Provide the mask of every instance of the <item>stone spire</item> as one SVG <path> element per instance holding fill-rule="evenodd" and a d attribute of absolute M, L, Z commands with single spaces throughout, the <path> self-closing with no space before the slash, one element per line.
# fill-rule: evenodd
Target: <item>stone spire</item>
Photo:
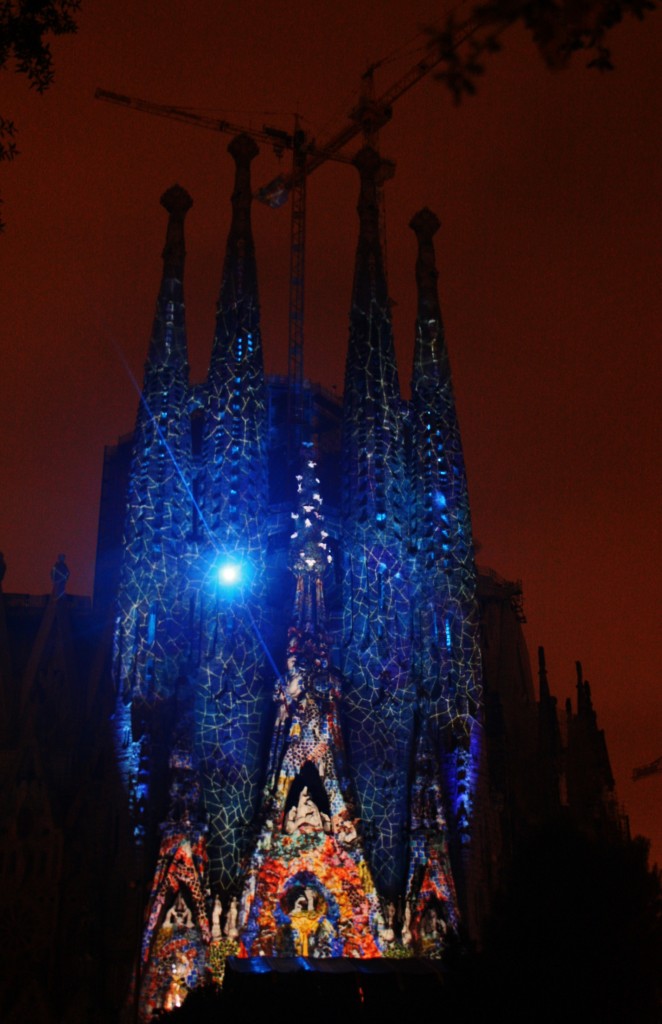
<path fill-rule="evenodd" d="M 214 341 L 210 376 L 217 372 L 223 373 L 225 361 L 229 358 L 242 358 L 236 348 L 239 335 L 249 334 L 257 328 L 259 342 L 259 307 L 255 250 L 251 222 L 252 191 L 250 165 L 259 152 L 258 146 L 250 136 L 243 134 L 233 138 L 228 147 L 228 151 L 235 161 L 235 180 L 232 198 L 232 220 L 227 242 L 217 316 L 217 328 Z M 252 351 L 257 352 L 254 345 Z"/>
<path fill-rule="evenodd" d="M 350 319 L 350 335 L 346 362 L 343 419 L 343 494 L 344 582 L 343 605 L 344 657 L 343 668 L 347 681 L 348 740 L 355 766 L 362 816 L 366 824 L 366 843 L 381 894 L 393 897 L 402 884 L 406 867 L 399 838 L 406 828 L 407 779 L 413 710 L 409 697 L 410 622 L 407 591 L 408 567 L 406 563 L 404 441 L 401 402 L 388 296 L 379 235 L 377 185 L 385 166 L 375 151 L 365 147 L 354 160 L 360 175 L 359 230 Z"/>
<path fill-rule="evenodd" d="M 262 531 L 267 505 L 266 405 L 255 250 L 251 226 L 251 208 L 252 198 L 250 166 L 259 149 L 248 135 L 240 135 L 232 140 L 227 149 L 235 161 L 235 183 L 232 198 L 232 221 L 227 241 L 208 382 L 208 409 L 203 447 L 206 474 L 204 492 L 204 505 L 207 522 L 221 546 L 236 543 L 239 535 L 253 545 Z"/>
<path fill-rule="evenodd" d="M 162 254 L 163 270 L 161 285 L 158 297 L 146 371 L 167 364 L 188 374 L 188 363 L 184 307 L 183 284 L 185 257 L 184 223 L 186 215 L 192 205 L 192 198 L 180 185 L 174 185 L 163 194 L 160 201 L 169 216 L 165 244 Z"/>
<path fill-rule="evenodd" d="M 437 287 L 437 272 L 433 241 L 440 222 L 432 212 L 424 208 L 409 222 L 417 237 L 416 279 L 418 290 L 418 308 L 412 382 L 412 455 L 411 459 L 412 539 L 416 554 L 414 597 L 418 611 L 415 628 L 413 671 L 421 699 L 429 704 L 431 716 L 436 723 L 438 749 L 442 758 L 444 787 L 452 833 L 457 837 L 454 853 L 462 861 L 465 880 L 472 874 L 471 835 L 474 816 L 480 754 L 481 667 L 476 582 L 467 481 Z"/>
<path fill-rule="evenodd" d="M 206 529 L 200 543 L 205 577 L 199 581 L 197 619 L 200 624 L 199 681 L 197 716 L 205 804 L 210 822 L 211 875 L 214 883 L 227 890 L 235 878 L 248 841 L 248 830 L 259 801 L 262 765 L 260 737 L 264 736 L 263 717 L 268 708 L 265 650 L 270 638 L 262 636 L 266 583 L 267 512 L 268 508 L 267 411 L 260 328 L 256 262 L 250 215 L 252 198 L 250 165 L 259 150 L 250 136 L 241 135 L 233 139 L 227 149 L 236 163 L 231 225 L 227 241 L 210 367 L 207 382 L 199 494 Z M 236 582 L 219 582 L 218 571 L 231 564 Z"/>
<path fill-rule="evenodd" d="M 412 384 L 413 435 L 412 480 L 413 500 L 413 536 L 417 552 L 417 578 L 427 621 L 423 622 L 421 674 L 439 697 L 444 680 L 453 690 L 447 693 L 447 719 L 475 713 L 480 694 L 480 661 L 478 638 L 475 571 L 468 492 L 463 454 L 437 289 L 437 272 L 432 239 L 440 224 L 432 212 L 424 208 L 410 221 L 418 242 L 416 277 L 418 288 L 418 310 Z"/>
<path fill-rule="evenodd" d="M 548 679 L 544 646 L 538 646 L 538 667 L 539 689 L 539 699 L 541 704 L 549 702 L 551 698 Z"/>
<path fill-rule="evenodd" d="M 122 773 L 129 792 L 136 843 L 140 847 L 158 823 L 159 785 L 165 754 L 157 739 L 163 728 L 163 717 L 176 701 L 177 681 L 188 669 L 189 639 L 186 629 L 188 609 L 188 583 L 183 561 L 192 515 L 190 495 L 191 456 L 188 365 L 182 279 L 184 268 L 184 218 L 193 201 L 180 185 L 172 187 L 160 199 L 168 215 L 162 274 L 133 438 L 113 648 L 118 697 L 114 721 Z"/>
<path fill-rule="evenodd" d="M 550 692 L 544 647 L 538 646 L 539 701 L 538 706 L 538 731 L 539 753 L 536 767 L 539 777 L 539 790 L 541 807 L 551 819 L 558 813 L 560 806 L 562 763 L 562 744 L 557 713 L 557 702 Z"/>
<path fill-rule="evenodd" d="M 190 426 L 188 412 L 188 365 L 182 279 L 184 268 L 184 218 L 193 201 L 185 190 L 176 184 L 160 198 L 169 216 L 163 259 L 163 271 L 135 426 L 125 525 L 124 554 L 119 594 L 120 613 L 116 630 L 115 643 L 122 689 L 149 701 L 158 694 L 161 698 L 170 691 L 180 671 L 180 661 L 186 650 L 178 615 L 182 591 L 179 578 L 179 561 L 191 514 L 187 483 L 190 476 Z"/>

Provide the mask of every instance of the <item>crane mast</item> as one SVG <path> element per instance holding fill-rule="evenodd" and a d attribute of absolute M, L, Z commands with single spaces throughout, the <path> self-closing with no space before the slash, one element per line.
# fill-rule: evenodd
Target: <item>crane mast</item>
<path fill-rule="evenodd" d="M 96 98 L 126 107 L 214 131 L 236 135 L 244 133 L 261 142 L 271 145 L 278 154 L 287 148 L 292 154 L 291 171 L 281 175 L 257 191 L 257 199 L 275 208 L 291 198 L 289 310 L 288 329 L 288 446 L 290 457 L 296 457 L 303 432 L 303 380 L 305 282 L 306 186 L 308 176 L 329 159 L 348 162 L 352 159 L 341 151 L 360 134 L 373 143 L 377 140 L 379 131 L 391 118 L 393 104 L 438 65 L 448 55 L 434 39 L 427 47 L 422 57 L 377 98 L 374 94 L 373 72 L 380 62 L 371 65 L 362 77 L 362 90 L 359 102 L 349 114 L 347 124 L 320 144 L 300 129 L 298 115 L 292 133 L 266 125 L 259 129 L 248 128 L 223 119 L 217 119 L 188 108 L 159 104 L 98 88 L 95 93 Z M 467 19 L 453 33 L 448 47 L 454 51 L 480 27 L 477 19 Z"/>

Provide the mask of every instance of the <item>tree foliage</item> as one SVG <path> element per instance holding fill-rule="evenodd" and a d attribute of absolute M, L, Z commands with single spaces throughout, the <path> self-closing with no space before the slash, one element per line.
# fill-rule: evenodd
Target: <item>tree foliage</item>
<path fill-rule="evenodd" d="M 31 87 L 41 94 L 52 84 L 54 77 L 54 66 L 49 37 L 73 33 L 77 30 L 76 16 L 80 10 L 81 0 L 0 0 L 0 70 L 9 70 L 26 76 Z M 16 127 L 13 121 L 0 112 L 0 161 L 12 160 L 18 153 L 16 142 Z"/>
<path fill-rule="evenodd" d="M 587 58 L 587 66 L 602 71 L 613 70 L 613 65 L 608 40 L 611 30 L 627 16 L 634 16 L 639 20 L 662 6 L 662 0 L 493 0 L 475 7 L 469 21 L 460 22 L 451 14 L 442 30 L 430 30 L 437 42 L 442 60 L 442 69 L 436 76 L 449 87 L 456 101 L 476 91 L 476 80 L 484 71 L 484 58 L 502 49 L 501 36 L 510 27 L 519 24 L 526 29 L 547 66 L 554 71 L 566 67 L 574 55 L 582 51 Z M 466 45 L 457 47 L 457 38 L 466 38 Z"/>

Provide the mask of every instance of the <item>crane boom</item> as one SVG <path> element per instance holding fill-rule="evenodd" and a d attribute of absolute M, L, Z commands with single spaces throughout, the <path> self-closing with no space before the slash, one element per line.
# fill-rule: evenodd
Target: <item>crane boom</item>
<path fill-rule="evenodd" d="M 328 159 L 332 158 L 350 142 L 365 130 L 367 121 L 373 131 L 387 123 L 391 117 L 393 104 L 419 81 L 433 70 L 446 56 L 435 41 L 429 45 L 423 57 L 376 99 L 368 101 L 364 98 L 349 114 L 350 120 L 336 133 L 320 144 L 309 145 L 305 161 L 300 170 L 293 169 L 292 174 L 281 179 L 281 186 L 286 190 L 291 188 L 298 174 L 309 175 Z M 470 19 L 458 28 L 452 38 L 452 50 L 456 49 L 472 35 L 480 25 L 478 19 Z M 365 73 L 370 76 L 372 68 Z"/>
<path fill-rule="evenodd" d="M 662 773 L 662 755 L 653 761 L 641 766 L 635 768 L 632 773 L 632 780 L 637 781 L 642 778 L 653 774 Z"/>
<path fill-rule="evenodd" d="M 248 128 L 226 120 L 214 118 L 186 108 L 156 103 L 107 90 L 96 88 L 95 98 L 114 103 L 132 109 L 198 126 L 210 130 L 234 135 L 247 134 L 259 141 L 291 150 L 294 145 L 294 138 L 292 134 L 266 125 L 261 129 Z"/>
<path fill-rule="evenodd" d="M 364 89 L 360 101 L 350 113 L 348 123 L 320 145 L 299 128 L 297 119 L 292 133 L 265 125 L 260 129 L 253 129 L 197 112 L 188 108 L 159 104 L 98 88 L 95 97 L 118 105 L 215 131 L 237 135 L 244 133 L 259 141 L 269 144 L 279 153 L 288 148 L 292 153 L 291 172 L 277 177 L 257 192 L 257 198 L 274 207 L 280 206 L 292 193 L 291 217 L 288 366 L 290 437 L 290 455 L 295 457 L 302 430 L 305 270 L 306 179 L 310 174 L 329 159 L 345 161 L 352 159 L 341 152 L 347 144 L 362 133 L 368 138 L 375 138 L 379 129 L 391 119 L 393 104 L 448 56 L 439 46 L 435 40 L 426 47 L 422 57 L 375 100 L 373 88 Z M 480 23 L 477 19 L 468 19 L 452 31 L 448 49 L 453 52 L 476 31 Z M 370 78 L 377 65 L 373 64 L 363 76 L 364 80 Z"/>

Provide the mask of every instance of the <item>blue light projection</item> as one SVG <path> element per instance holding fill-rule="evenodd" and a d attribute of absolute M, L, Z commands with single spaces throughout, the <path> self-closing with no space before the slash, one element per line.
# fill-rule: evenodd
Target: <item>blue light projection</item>
<path fill-rule="evenodd" d="M 437 290 L 433 238 L 439 223 L 428 210 L 416 214 L 418 307 L 411 402 L 403 402 L 400 392 L 378 228 L 376 182 L 382 170 L 379 156 L 367 148 L 355 159 L 361 177 L 358 238 L 342 416 L 342 508 L 333 512 L 333 543 L 339 565 L 333 612 L 327 619 L 322 577 L 332 557 L 312 448 L 303 462 L 296 511 L 269 505 L 267 411 L 254 248 L 250 221 L 252 140 L 241 135 L 228 147 L 236 163 L 232 222 L 227 244 L 209 375 L 204 385 L 189 386 L 183 302 L 184 218 L 192 200 L 177 186 L 162 198 L 169 216 L 161 287 L 135 431 L 114 649 L 119 698 L 115 716 L 120 761 L 128 786 L 136 843 L 155 855 L 157 827 L 165 818 L 168 760 L 174 777 L 143 950 L 144 1018 L 177 1003 L 209 973 L 220 981 L 224 956 L 238 950 L 241 956 L 439 956 L 459 917 L 451 864 L 468 878 L 480 745 L 480 654 L 468 491 Z M 288 536 L 294 577 L 294 613 L 282 662 L 275 662 L 270 647 L 291 597 L 282 579 Z M 179 805 L 184 778 L 191 794 L 187 810 Z"/>
<path fill-rule="evenodd" d="M 241 582 L 242 578 L 242 569 L 241 565 L 235 562 L 223 562 L 218 569 L 218 580 L 221 585 L 229 588 L 233 588 Z"/>
<path fill-rule="evenodd" d="M 468 848 L 477 782 L 480 741 L 481 669 L 476 581 L 468 491 L 461 441 L 437 287 L 437 276 L 433 239 L 440 222 L 432 212 L 424 208 L 409 223 L 419 242 L 416 270 L 418 309 L 411 398 L 413 426 L 411 475 L 413 490 L 412 538 L 417 552 L 413 601 L 418 610 L 414 666 L 422 698 L 429 703 L 429 711 L 445 766 L 445 788 L 453 818 L 452 827 L 458 843 Z M 441 646 L 429 626 L 430 620 L 444 621 L 445 644 Z"/>

